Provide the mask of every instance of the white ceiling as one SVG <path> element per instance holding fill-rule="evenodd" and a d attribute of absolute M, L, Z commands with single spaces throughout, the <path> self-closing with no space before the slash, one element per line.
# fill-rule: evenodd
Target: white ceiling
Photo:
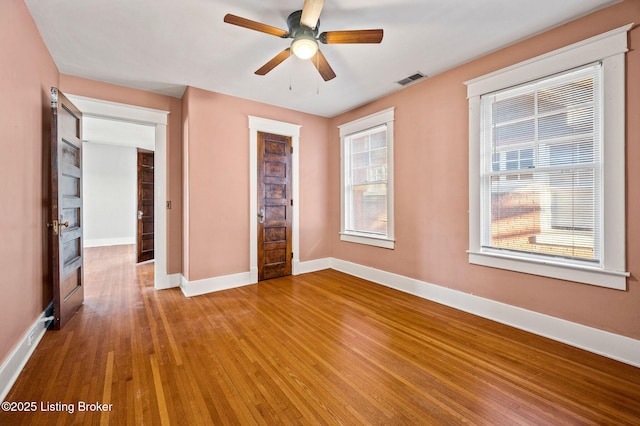
<path fill-rule="evenodd" d="M 328 117 L 333 116 L 400 89 L 396 82 L 419 71 L 432 76 L 518 41 L 617 2 L 611 0 L 326 0 L 320 19 L 320 31 L 384 28 L 384 39 L 380 45 L 319 45 L 337 75 L 335 79 L 324 83 L 311 63 L 291 57 L 265 76 L 257 76 L 253 72 L 289 45 L 291 41 L 224 23 L 223 16 L 229 13 L 287 30 L 286 19 L 291 12 L 302 8 L 302 0 L 24 0 L 28 7 L 57 66 L 61 73 L 181 97 L 186 85 Z"/>

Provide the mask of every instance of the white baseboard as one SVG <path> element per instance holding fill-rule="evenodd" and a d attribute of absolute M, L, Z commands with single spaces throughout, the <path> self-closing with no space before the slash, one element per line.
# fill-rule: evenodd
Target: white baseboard
<path fill-rule="evenodd" d="M 189 281 L 183 276 L 179 274 L 180 280 L 179 285 L 186 297 L 190 297 L 218 291 L 254 284 L 258 282 L 258 272 L 257 268 L 252 268 L 249 272 L 245 272 L 223 276 L 193 281 Z M 298 261 L 294 261 L 293 266 L 293 275 L 317 271 L 319 270 L 331 268 L 331 258 L 322 259 L 303 262 Z"/>
<path fill-rule="evenodd" d="M 44 322 L 45 314 L 44 311 L 23 337 L 18 344 L 8 356 L 0 367 L 0 402 L 4 400 L 37 346 L 46 332 L 45 321 Z"/>
<path fill-rule="evenodd" d="M 380 284 L 473 314 L 564 343 L 635 366 L 640 368 L 640 340 L 630 338 L 554 317 L 477 296 L 410 278 L 338 259 L 331 259 L 331 267 L 336 270 Z"/>
<path fill-rule="evenodd" d="M 178 273 L 174 274 L 172 274 L 168 275 L 168 286 L 169 288 L 173 288 L 180 287 L 182 280 L 182 274 Z"/>
<path fill-rule="evenodd" d="M 179 286 L 186 297 L 198 296 L 202 294 L 211 293 L 215 291 L 227 290 L 234 288 L 258 283 L 258 268 L 253 268 L 248 272 L 242 272 L 235 274 L 203 279 L 204 280 L 189 281 L 183 276 L 180 275 L 180 281 Z M 319 271 L 323 269 L 329 269 L 331 266 L 331 258 L 323 258 L 325 259 L 312 260 L 307 262 L 293 261 L 293 275 L 305 274 L 309 272 Z"/>
<path fill-rule="evenodd" d="M 125 237 L 121 238 L 117 238 L 95 239 L 85 239 L 83 242 L 83 247 L 87 248 L 92 247 L 112 246 L 117 245 L 127 245 L 136 244 L 136 240 L 135 237 Z"/>
<path fill-rule="evenodd" d="M 293 275 L 297 275 L 301 274 L 308 273 L 331 268 L 331 258 L 324 258 L 320 259 L 302 262 L 298 260 L 294 261 L 293 266 Z"/>
<path fill-rule="evenodd" d="M 190 297 L 218 291 L 239 287 L 256 283 L 252 278 L 251 272 L 244 272 L 235 274 L 204 279 L 193 281 L 188 281 L 183 275 L 180 284 L 183 293 L 186 297 Z"/>
<path fill-rule="evenodd" d="M 175 274 L 170 274 L 160 277 L 156 272 L 155 276 L 155 280 L 154 284 L 156 290 L 162 290 L 171 288 L 175 288 L 180 286 L 182 281 L 182 274 L 179 273 Z"/>

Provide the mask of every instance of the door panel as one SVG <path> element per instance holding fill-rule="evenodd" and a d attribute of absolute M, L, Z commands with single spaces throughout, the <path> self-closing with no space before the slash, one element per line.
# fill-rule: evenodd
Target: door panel
<path fill-rule="evenodd" d="M 84 300 L 83 281 L 82 224 L 82 147 L 81 132 L 82 116 L 79 110 L 56 88 L 51 88 L 52 121 L 51 170 L 51 198 L 50 221 L 48 225 L 51 229 L 51 255 L 53 283 L 54 315 L 54 328 L 61 329 L 82 304 Z"/>
<path fill-rule="evenodd" d="M 138 149 L 137 155 L 138 183 L 138 210 L 137 233 L 137 263 L 150 260 L 154 258 L 154 152 L 145 150 Z"/>
<path fill-rule="evenodd" d="M 258 137 L 258 270 L 259 281 L 284 276 L 291 274 L 292 244 L 292 234 L 291 141 L 290 137 L 259 132 Z"/>

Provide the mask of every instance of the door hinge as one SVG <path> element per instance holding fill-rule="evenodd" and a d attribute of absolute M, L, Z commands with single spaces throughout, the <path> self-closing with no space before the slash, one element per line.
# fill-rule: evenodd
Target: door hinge
<path fill-rule="evenodd" d="M 290 153 L 292 154 L 294 152 L 293 147 L 292 145 L 290 148 Z"/>
<path fill-rule="evenodd" d="M 293 206 L 293 199 L 290 200 L 290 205 Z"/>
<path fill-rule="evenodd" d="M 57 88 L 55 87 L 51 87 L 50 91 L 51 95 L 51 108 L 53 109 L 57 109 L 58 107 L 58 98 L 59 92 Z"/>
<path fill-rule="evenodd" d="M 167 201 L 167 209 L 171 209 L 172 205 L 171 201 Z"/>

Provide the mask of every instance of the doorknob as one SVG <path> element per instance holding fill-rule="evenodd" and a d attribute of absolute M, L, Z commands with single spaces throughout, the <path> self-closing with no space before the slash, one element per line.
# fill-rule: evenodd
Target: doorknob
<path fill-rule="evenodd" d="M 259 222 L 260 224 L 264 223 L 265 219 L 265 211 L 263 207 L 262 210 L 261 208 L 258 214 Z"/>
<path fill-rule="evenodd" d="M 142 210 L 138 210 L 137 215 L 138 220 L 142 220 L 143 216 L 143 212 Z"/>

